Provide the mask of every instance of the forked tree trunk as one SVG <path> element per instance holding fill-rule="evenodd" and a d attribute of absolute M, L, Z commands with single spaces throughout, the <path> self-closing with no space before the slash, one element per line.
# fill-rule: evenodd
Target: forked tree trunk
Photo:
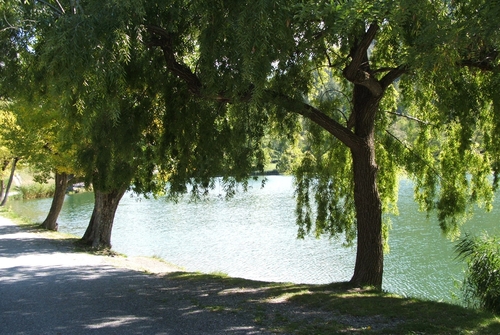
<path fill-rule="evenodd" d="M 95 203 L 93 213 L 86 231 L 82 239 L 84 243 L 96 249 L 111 248 L 111 235 L 113 224 L 115 214 L 119 203 L 127 188 L 122 189 L 118 189 L 107 193 L 95 190 L 94 192 L 95 198 Z"/>
<path fill-rule="evenodd" d="M 383 262 L 384 258 L 383 251 L 382 226 L 382 207 L 377 184 L 377 173 L 378 169 L 375 158 L 374 119 L 380 99 L 372 96 L 369 90 L 364 87 L 356 85 L 353 92 L 353 97 L 355 117 L 355 134 L 362 139 L 361 144 L 351 148 L 353 163 L 354 187 L 354 194 L 357 224 L 357 252 L 354 273 L 350 281 L 355 286 L 373 286 L 379 289 L 382 287 L 383 269 Z"/>
<path fill-rule="evenodd" d="M 57 231 L 58 227 L 57 220 L 63 205 L 67 187 L 69 179 L 67 173 L 61 173 L 55 172 L 55 190 L 50 209 L 48 214 L 46 218 L 42 223 L 42 227 L 46 229 L 51 230 Z"/>
<path fill-rule="evenodd" d="M 19 162 L 19 157 L 15 157 L 12 162 L 11 172 L 9 178 L 7 186 L 5 190 L 4 196 L 2 201 L 0 204 L 0 206 L 5 206 L 14 177 L 16 167 L 18 160 Z"/>

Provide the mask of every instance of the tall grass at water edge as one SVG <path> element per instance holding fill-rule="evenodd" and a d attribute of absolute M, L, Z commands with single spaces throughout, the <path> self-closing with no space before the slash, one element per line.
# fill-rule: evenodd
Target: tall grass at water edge
<path fill-rule="evenodd" d="M 13 189 L 12 199 L 17 200 L 28 200 L 42 198 L 48 198 L 53 196 L 55 189 L 55 184 L 47 184 L 33 183 L 33 184 L 17 186 Z"/>

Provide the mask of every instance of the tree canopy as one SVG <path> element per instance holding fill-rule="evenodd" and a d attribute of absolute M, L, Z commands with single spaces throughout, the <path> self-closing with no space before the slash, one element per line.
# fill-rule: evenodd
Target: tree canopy
<path fill-rule="evenodd" d="M 276 120 L 285 132 L 294 130 L 298 114 L 310 121 L 310 147 L 296 171 L 297 199 L 297 218 L 300 235 L 314 230 L 317 235 L 345 233 L 349 241 L 357 236 L 358 252 L 353 283 L 380 286 L 383 268 L 382 244 L 387 237 L 387 227 L 382 224 L 382 213 L 395 208 L 398 173 L 404 171 L 416 181 L 416 198 L 427 211 L 437 210 L 443 232 L 456 235 L 462 219 L 475 201 L 490 206 L 495 184 L 490 182 L 491 171 L 496 175 L 498 151 L 493 139 L 498 94 L 495 90 L 497 71 L 498 27 L 487 19 L 499 6 L 483 2 L 345 1 L 254 2 L 250 1 L 208 3 L 201 1 L 184 8 L 185 12 L 173 18 L 164 15 L 146 27 L 164 54 L 167 68 L 185 82 L 191 94 L 206 100 L 216 100 L 238 105 L 243 102 L 255 109 L 252 127 Z M 419 121 L 417 135 L 398 139 L 390 131 L 400 114 Z M 191 40 L 197 40 L 198 57 L 194 62 L 192 51 L 183 48 L 183 39 Z M 197 34 L 192 34 L 193 26 L 185 22 L 196 22 Z"/>

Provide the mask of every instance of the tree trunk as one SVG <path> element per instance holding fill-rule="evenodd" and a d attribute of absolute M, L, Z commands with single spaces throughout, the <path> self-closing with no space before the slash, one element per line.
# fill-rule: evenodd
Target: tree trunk
<path fill-rule="evenodd" d="M 9 163 L 9 160 L 5 159 L 4 160 L 2 164 L 1 174 L 0 187 L 0 200 L 3 199 L 4 193 L 4 185 L 3 174 L 5 170 L 6 170 Z"/>
<path fill-rule="evenodd" d="M 357 253 L 353 277 L 351 279 L 351 283 L 356 286 L 373 286 L 380 289 L 382 285 L 383 267 L 382 213 L 382 208 L 376 182 L 377 167 L 374 160 L 374 150 L 373 146 L 368 146 L 359 152 L 353 153 L 354 193 L 356 210 L 357 228 Z"/>
<path fill-rule="evenodd" d="M 121 199 L 127 188 L 123 188 L 121 189 L 117 189 L 107 193 L 95 190 L 94 192 L 95 198 L 95 203 L 93 212 L 87 229 L 82 239 L 83 242 L 93 248 L 101 249 L 106 248 L 111 248 L 111 235 L 115 213 Z"/>
<path fill-rule="evenodd" d="M 42 223 L 42 227 L 46 229 L 51 230 L 57 231 L 58 229 L 57 219 L 59 215 L 63 205 L 66 192 L 67 185 L 69 179 L 67 173 L 61 173 L 55 172 L 55 190 L 51 206 L 48 214 L 46 218 Z"/>
<path fill-rule="evenodd" d="M 359 85 L 355 85 L 353 96 L 355 119 L 355 133 L 361 140 L 362 144 L 351 147 L 353 162 L 354 186 L 354 195 L 356 211 L 357 229 L 357 252 L 354 273 L 350 283 L 357 286 L 373 286 L 380 289 L 382 287 L 383 265 L 382 212 L 382 207 L 377 185 L 377 173 L 378 169 L 375 158 L 374 119 L 381 98 L 374 97 L 368 89 Z"/>
<path fill-rule="evenodd" d="M 5 206 L 8 196 L 14 177 L 16 167 L 18 160 L 19 162 L 19 157 L 16 157 L 13 159 L 11 171 L 7 186 L 5 190 L 4 198 L 3 199 L 0 205 L 1 206 Z"/>

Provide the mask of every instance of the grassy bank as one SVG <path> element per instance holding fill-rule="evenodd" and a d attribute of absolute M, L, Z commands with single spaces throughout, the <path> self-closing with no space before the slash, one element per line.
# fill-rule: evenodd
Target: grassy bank
<path fill-rule="evenodd" d="M 370 290 L 351 289 L 346 283 L 335 283 L 327 285 L 306 285 L 279 283 L 265 283 L 213 275 L 186 273 L 176 273 L 165 276 L 170 280 L 198 282 L 198 287 L 220 287 L 219 291 L 207 289 L 206 294 L 201 294 L 197 303 L 209 310 L 217 313 L 238 312 L 252 313 L 256 322 L 260 323 L 263 327 L 276 333 L 299 334 L 418 334 L 500 334 L 500 318 L 488 313 L 468 309 L 455 305 L 417 299 L 410 299 L 387 293 Z M 221 295 L 233 291 L 245 296 L 245 303 L 236 306 L 230 301 L 210 301 L 204 298 L 213 295 Z"/>
<path fill-rule="evenodd" d="M 445 303 L 400 297 L 396 295 L 367 289 L 352 289 L 345 283 L 335 283 L 328 285 L 307 285 L 284 283 L 268 283 L 228 277 L 220 274 L 207 274 L 180 272 L 174 272 L 163 275 L 164 280 L 175 281 L 175 286 L 183 295 L 183 299 L 187 299 L 199 309 L 212 313 L 214 318 L 237 317 L 251 317 L 258 328 L 279 334 L 413 334 L 492 334 L 500 334 L 500 317 L 492 314 Z M 74 246 L 75 237 L 57 233 L 41 231 L 37 225 L 23 219 L 1 208 L 0 214 L 11 219 L 26 229 L 57 240 Z M 75 246 L 74 251 L 82 251 Z"/>

